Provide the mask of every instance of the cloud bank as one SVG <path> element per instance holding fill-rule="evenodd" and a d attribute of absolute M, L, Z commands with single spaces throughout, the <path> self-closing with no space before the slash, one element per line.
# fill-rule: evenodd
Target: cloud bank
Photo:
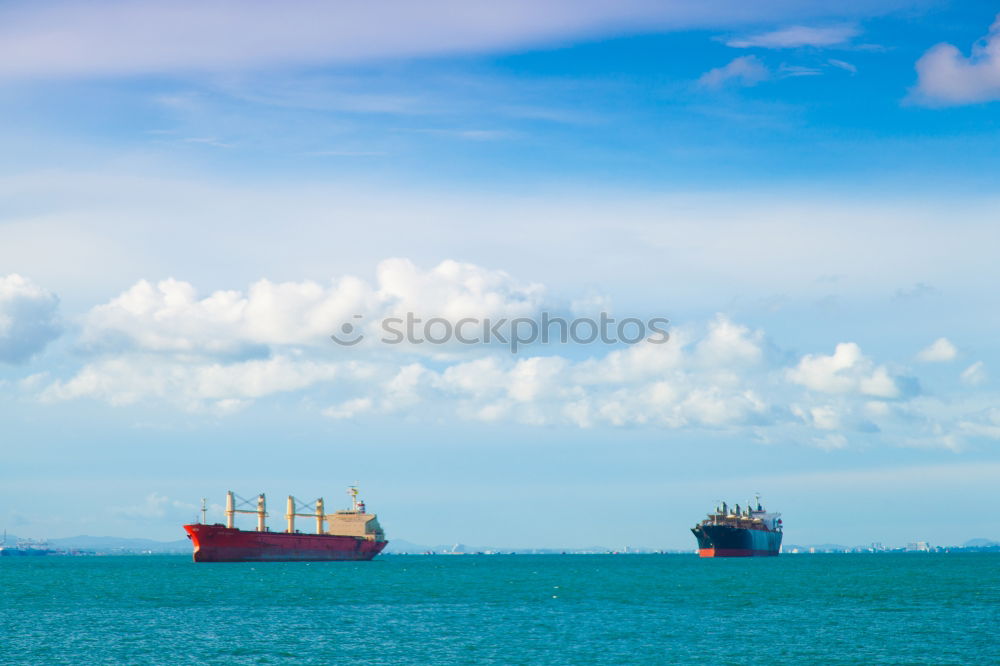
<path fill-rule="evenodd" d="M 91 351 L 134 350 L 153 353 L 176 353 L 214 357 L 265 355 L 272 346 L 330 346 L 330 336 L 344 324 L 359 320 L 371 327 L 384 317 L 413 313 L 421 318 L 442 317 L 454 322 L 463 317 L 492 318 L 534 315 L 541 305 L 544 291 L 540 285 L 518 282 L 504 272 L 448 260 L 426 271 L 405 259 L 387 259 L 377 265 L 375 285 L 350 275 L 324 285 L 311 281 L 275 283 L 265 278 L 254 283 L 245 291 L 220 290 L 201 298 L 192 284 L 169 278 L 153 284 L 143 279 L 108 303 L 95 307 L 83 317 L 81 343 Z"/>
<path fill-rule="evenodd" d="M 543 3 L 515 0 L 496 4 L 482 1 L 434 0 L 418 3 L 395 0 L 324 2 L 320 0 L 299 0 L 277 3 L 264 0 L 172 0 L 91 0 L 86 2 L 52 0 L 29 3 L 4 3 L 0 13 L 0 75 L 17 76 L 115 75 L 173 71 L 210 71 L 309 64 L 346 63 L 377 59 L 442 56 L 447 54 L 508 50 L 571 39 L 660 30 L 732 27 L 774 20 L 790 20 L 880 13 L 901 3 L 888 0 L 866 0 L 841 3 L 835 8 L 787 0 L 761 0 L 750 5 L 736 0 L 705 0 L 701 2 L 638 0 L 555 0 Z"/>
<path fill-rule="evenodd" d="M 925 395 L 908 367 L 876 360 L 850 340 L 818 352 L 794 353 L 782 350 L 764 334 L 721 313 L 705 323 L 687 322 L 673 327 L 667 344 L 537 346 L 518 356 L 484 344 L 453 348 L 364 345 L 346 348 L 329 341 L 329 331 L 358 311 L 371 318 L 405 310 L 457 319 L 464 316 L 531 316 L 551 303 L 544 286 L 521 281 L 504 272 L 450 260 L 426 269 L 402 258 L 379 263 L 373 282 L 347 275 L 325 283 L 256 281 L 247 290 L 222 290 L 202 296 L 193 285 L 177 280 L 141 281 L 80 317 L 77 347 L 83 359 L 50 374 L 36 372 L 18 384 L 24 393 L 51 404 L 74 400 L 95 400 L 117 407 L 146 403 L 172 409 L 229 416 L 260 400 L 291 399 L 316 415 L 335 420 L 392 418 L 416 422 L 466 421 L 580 428 L 654 428 L 669 431 L 723 431 L 761 442 L 794 441 L 825 449 L 843 448 L 860 439 L 874 437 L 900 445 L 961 447 L 966 440 L 992 436 L 992 416 L 954 400 Z M 981 391 L 990 379 L 978 362 L 955 380 L 964 391 Z M 943 360 L 953 350 L 941 338 L 921 353 L 921 360 Z M 55 298 L 20 278 L 7 282 L 49 303 Z"/>

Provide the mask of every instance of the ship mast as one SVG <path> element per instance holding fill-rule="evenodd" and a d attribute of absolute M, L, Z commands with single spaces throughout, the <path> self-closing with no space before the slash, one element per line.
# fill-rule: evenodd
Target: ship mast
<path fill-rule="evenodd" d="M 226 527 L 230 529 L 235 529 L 235 510 L 234 493 L 231 491 L 227 491 L 225 515 L 226 515 Z"/>
<path fill-rule="evenodd" d="M 266 531 L 265 519 L 266 517 L 266 506 L 265 495 L 262 493 L 258 495 L 257 506 L 257 531 L 262 532 Z"/>
<path fill-rule="evenodd" d="M 316 515 L 316 530 L 317 534 L 324 534 L 323 523 L 325 517 L 324 510 L 324 502 L 322 498 L 318 498 L 316 502 L 315 517 Z"/>

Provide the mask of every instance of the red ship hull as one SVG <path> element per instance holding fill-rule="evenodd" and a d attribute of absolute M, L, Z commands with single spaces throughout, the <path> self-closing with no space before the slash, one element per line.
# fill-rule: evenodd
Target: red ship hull
<path fill-rule="evenodd" d="M 316 534 L 244 531 L 219 525 L 191 524 L 183 526 L 193 543 L 193 558 L 195 562 L 289 561 L 359 561 L 370 560 L 382 551 L 389 541 L 368 540 L 359 537 Z"/>

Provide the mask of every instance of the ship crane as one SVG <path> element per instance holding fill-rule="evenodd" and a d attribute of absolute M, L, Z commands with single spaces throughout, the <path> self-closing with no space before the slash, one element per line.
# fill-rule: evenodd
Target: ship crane
<path fill-rule="evenodd" d="M 241 509 L 236 507 L 249 506 L 253 506 L 253 500 L 248 500 L 238 496 L 231 491 L 227 491 L 225 515 L 227 520 L 226 527 L 230 529 L 235 528 L 235 514 L 239 513 L 248 514 L 255 514 L 257 517 L 257 531 L 262 532 L 266 531 L 266 499 L 264 493 L 260 493 L 256 499 L 256 509 Z M 235 502 L 239 499 L 239 503 Z"/>
<path fill-rule="evenodd" d="M 286 511 L 287 533 L 295 533 L 295 524 L 294 520 L 296 516 L 303 517 L 314 517 L 316 521 L 316 534 L 324 534 L 323 523 L 326 517 L 323 498 L 317 498 L 313 503 L 303 503 L 299 502 L 290 494 L 287 499 Z"/>

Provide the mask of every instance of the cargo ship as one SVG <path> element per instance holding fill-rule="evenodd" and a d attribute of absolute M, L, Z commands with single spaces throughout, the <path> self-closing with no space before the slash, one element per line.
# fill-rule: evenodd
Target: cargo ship
<path fill-rule="evenodd" d="M 50 548 L 46 542 L 36 542 L 29 539 L 19 540 L 17 544 L 12 546 L 7 544 L 7 539 L 6 530 L 4 530 L 2 541 L 0 541 L 0 557 L 10 557 L 41 556 L 57 554 L 61 554 L 63 552 Z"/>
<path fill-rule="evenodd" d="M 348 491 L 352 499 L 351 509 L 326 513 L 322 497 L 310 504 L 302 504 L 292 496 L 288 496 L 286 508 L 286 529 L 282 532 L 272 532 L 266 525 L 267 512 L 265 494 L 258 495 L 255 502 L 238 497 L 231 491 L 227 492 L 225 513 L 226 523 L 207 524 L 205 499 L 202 503 L 202 520 L 198 523 L 183 525 L 193 545 L 193 558 L 195 562 L 294 561 L 355 561 L 370 560 L 380 553 L 388 543 L 375 515 L 367 513 L 365 505 L 358 497 L 358 489 L 353 485 Z M 257 519 L 256 530 L 241 530 L 235 526 L 235 514 L 255 514 Z M 315 532 L 305 534 L 296 528 L 295 517 L 307 517 L 315 520 Z"/>
<path fill-rule="evenodd" d="M 716 510 L 692 529 L 698 543 L 698 552 L 701 557 L 728 557 L 775 556 L 779 554 L 782 537 L 782 521 L 779 513 L 769 513 L 762 507 L 758 496 L 755 509 L 749 506 L 742 510 L 738 504 L 732 509 L 724 501 Z"/>

